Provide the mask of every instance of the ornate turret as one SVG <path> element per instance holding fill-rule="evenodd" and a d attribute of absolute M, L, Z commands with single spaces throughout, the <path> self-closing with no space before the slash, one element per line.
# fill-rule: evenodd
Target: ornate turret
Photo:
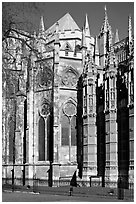
<path fill-rule="evenodd" d="M 88 180 L 91 175 L 96 176 L 97 174 L 97 136 L 96 117 L 96 92 L 97 70 L 96 66 L 94 65 L 93 58 L 94 50 L 92 51 L 93 46 L 91 40 L 91 39 L 89 26 L 87 14 L 86 16 L 85 25 L 83 30 L 82 37 L 82 52 L 84 69 L 84 73 L 83 78 L 84 76 L 83 83 L 83 141 L 85 141 L 83 145 L 83 150 L 84 154 L 83 161 L 83 179 Z M 99 62 L 99 58 L 98 43 L 96 43 L 96 49 L 97 65 Z"/>
<path fill-rule="evenodd" d="M 116 75 L 117 71 L 115 57 L 115 55 L 112 40 L 112 33 L 111 28 L 110 26 L 109 33 L 109 40 L 108 38 L 109 44 L 109 50 L 107 53 L 107 62 L 105 65 L 104 88 L 105 94 L 105 121 L 106 133 L 105 144 L 106 148 L 106 152 L 107 158 L 106 156 L 105 175 L 105 182 L 111 181 L 116 183 L 118 178 L 118 168 L 117 170 L 118 165 L 117 156 L 118 155 L 117 148 L 118 146 L 117 133 L 117 90 L 116 85 L 117 79 Z M 112 151 L 111 148 L 111 147 L 114 147 Z M 114 140 L 113 142 L 113 138 L 115 138 Z M 110 131 L 107 130 L 110 129 Z"/>

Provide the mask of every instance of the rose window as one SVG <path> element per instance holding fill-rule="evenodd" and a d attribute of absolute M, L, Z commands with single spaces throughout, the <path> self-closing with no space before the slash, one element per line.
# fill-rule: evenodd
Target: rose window
<path fill-rule="evenodd" d="M 77 77 L 75 73 L 73 73 L 70 69 L 64 76 L 62 81 L 65 86 L 67 86 L 71 87 L 75 85 L 76 85 L 77 79 Z"/>
<path fill-rule="evenodd" d="M 64 112 L 67 116 L 71 116 L 76 115 L 76 107 L 72 102 L 68 102 L 68 104 L 67 102 L 64 108 Z"/>
<path fill-rule="evenodd" d="M 43 116 L 47 116 L 50 112 L 50 108 L 49 104 L 45 103 L 44 103 L 41 108 L 41 115 Z"/>

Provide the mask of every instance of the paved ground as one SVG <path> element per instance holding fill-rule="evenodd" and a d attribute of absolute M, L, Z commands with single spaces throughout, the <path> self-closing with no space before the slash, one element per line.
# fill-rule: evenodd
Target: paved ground
<path fill-rule="evenodd" d="M 117 199 L 118 195 L 118 189 L 113 189 L 105 187 L 106 188 L 100 187 L 78 187 L 80 188 L 73 187 L 73 196 L 69 196 L 69 194 L 70 186 L 53 187 L 43 186 L 34 186 L 34 188 L 31 186 L 28 190 L 27 186 L 19 186 L 15 185 L 14 188 L 14 192 L 12 192 L 13 186 L 9 184 L 6 184 L 2 186 L 3 193 L 2 196 L 2 201 L 5 202 L 46 202 L 50 201 L 55 202 L 59 201 L 62 202 L 121 202 L 119 201 L 128 202 L 132 202 L 133 196 L 133 192 L 132 190 L 124 189 L 124 198 L 123 200 L 119 200 Z M 41 193 L 34 194 L 33 191 Z M 111 195 L 111 191 L 112 189 L 112 193 Z"/>
<path fill-rule="evenodd" d="M 3 192 L 2 195 L 2 202 L 125 202 L 122 200 L 118 200 L 114 198 L 109 198 L 103 197 L 103 198 L 96 196 L 81 196 L 83 197 L 76 195 L 71 196 L 65 195 L 58 195 L 44 194 L 37 194 L 22 192 Z"/>

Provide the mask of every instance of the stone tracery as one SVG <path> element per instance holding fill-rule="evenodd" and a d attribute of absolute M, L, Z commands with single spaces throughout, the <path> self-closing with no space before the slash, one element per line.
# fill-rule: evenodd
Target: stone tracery
<path fill-rule="evenodd" d="M 76 85 L 77 81 L 77 75 L 74 70 L 73 71 L 70 67 L 68 70 L 67 69 L 64 75 L 63 74 L 62 82 L 65 86 L 72 87 L 74 87 Z"/>

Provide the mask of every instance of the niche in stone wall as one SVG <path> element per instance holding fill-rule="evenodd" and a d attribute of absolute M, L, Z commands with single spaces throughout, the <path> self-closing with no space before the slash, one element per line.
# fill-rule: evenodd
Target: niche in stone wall
<path fill-rule="evenodd" d="M 43 117 L 41 115 L 40 117 L 38 127 L 39 127 L 38 130 L 39 139 L 38 143 L 39 155 L 39 161 L 45 161 L 45 121 Z"/>

